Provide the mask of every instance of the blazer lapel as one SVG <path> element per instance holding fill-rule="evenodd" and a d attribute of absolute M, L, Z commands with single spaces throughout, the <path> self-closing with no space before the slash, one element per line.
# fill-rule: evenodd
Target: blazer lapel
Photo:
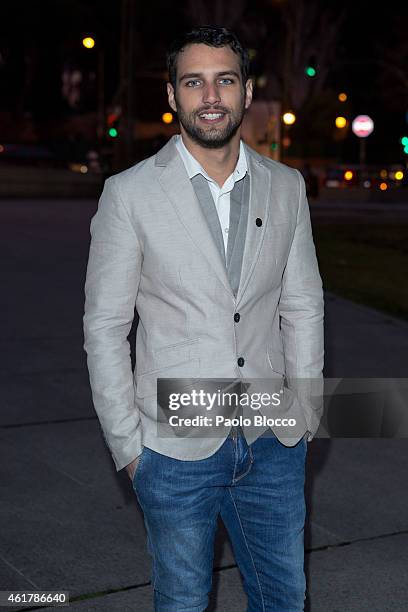
<path fill-rule="evenodd" d="M 261 246 L 271 204 L 275 198 L 271 189 L 271 172 L 264 164 L 262 157 L 256 151 L 244 144 L 250 178 L 250 192 L 248 217 L 245 244 L 239 285 L 236 298 L 229 282 L 226 266 L 220 254 L 184 166 L 175 146 L 175 135 L 168 142 L 156 155 L 156 166 L 164 166 L 163 170 L 158 179 L 163 189 L 176 211 L 181 223 L 183 224 L 196 246 L 211 266 L 227 291 L 238 305 L 243 296 L 258 259 Z M 256 225 L 256 218 L 261 219 L 262 225 Z"/>
<path fill-rule="evenodd" d="M 226 289 L 235 300 L 235 297 L 229 282 L 225 264 L 216 245 L 207 221 L 203 213 L 193 187 L 185 169 L 183 162 L 175 146 L 175 135 L 168 142 L 156 155 L 155 166 L 164 166 L 163 170 L 158 179 L 166 195 L 175 209 L 180 221 L 186 229 L 196 246 L 211 266 Z"/>
<path fill-rule="evenodd" d="M 245 145 L 245 150 L 247 159 L 250 178 L 250 191 L 248 217 L 246 236 L 240 280 L 237 296 L 237 304 L 240 302 L 255 266 L 258 258 L 268 217 L 271 199 L 270 179 L 270 172 L 265 166 L 262 158 L 257 152 Z M 255 223 L 257 218 L 261 219 L 262 225 L 259 226 Z"/>

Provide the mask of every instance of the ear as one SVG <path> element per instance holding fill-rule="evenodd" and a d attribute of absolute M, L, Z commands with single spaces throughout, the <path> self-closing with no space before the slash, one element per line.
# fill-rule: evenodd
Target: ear
<path fill-rule="evenodd" d="M 252 101 L 253 93 L 253 80 L 249 78 L 246 82 L 245 89 L 245 109 L 248 109 Z"/>
<path fill-rule="evenodd" d="M 175 99 L 175 92 L 173 87 L 171 83 L 167 82 L 167 88 L 168 102 L 172 110 L 177 113 L 177 107 Z"/>

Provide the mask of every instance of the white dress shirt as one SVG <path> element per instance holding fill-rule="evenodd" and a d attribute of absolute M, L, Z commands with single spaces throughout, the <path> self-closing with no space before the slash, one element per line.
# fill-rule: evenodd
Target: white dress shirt
<path fill-rule="evenodd" d="M 181 135 L 177 135 L 176 145 L 184 163 L 188 175 L 190 179 L 200 173 L 207 179 L 211 193 L 213 197 L 215 205 L 220 222 L 224 243 L 225 253 L 227 250 L 230 210 L 230 194 L 236 182 L 244 177 L 248 169 L 245 152 L 242 139 L 240 143 L 239 157 L 235 168 L 233 172 L 226 180 L 221 188 L 216 181 L 210 177 L 195 158 L 186 147 L 182 139 Z"/>

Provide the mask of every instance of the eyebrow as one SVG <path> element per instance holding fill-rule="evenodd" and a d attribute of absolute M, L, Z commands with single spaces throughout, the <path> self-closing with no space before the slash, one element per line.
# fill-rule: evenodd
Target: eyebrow
<path fill-rule="evenodd" d="M 203 76 L 203 74 L 201 73 L 187 73 L 179 77 L 179 82 L 186 79 L 191 78 L 198 78 Z M 232 75 L 239 79 L 239 73 L 233 70 L 227 70 L 229 71 L 224 71 L 216 73 L 217 77 L 229 75 Z"/>

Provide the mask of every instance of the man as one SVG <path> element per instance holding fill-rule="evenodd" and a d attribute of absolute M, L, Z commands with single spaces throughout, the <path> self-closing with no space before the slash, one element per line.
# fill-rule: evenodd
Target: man
<path fill-rule="evenodd" d="M 248 598 L 248 611 L 303 611 L 305 592 L 303 533 L 305 517 L 304 474 L 306 447 L 318 428 L 320 413 L 314 406 L 310 391 L 312 380 L 321 380 L 323 363 L 323 310 L 322 287 L 315 255 L 304 183 L 299 172 L 258 154 L 243 143 L 240 136 L 243 113 L 251 104 L 253 85 L 248 76 L 249 57 L 234 34 L 221 27 L 199 27 L 174 42 L 167 55 L 169 78 L 167 90 L 170 107 L 178 114 L 181 135 L 175 136 L 154 156 L 107 180 L 91 225 L 91 242 L 85 290 L 85 340 L 94 404 L 117 469 L 126 468 L 143 511 L 153 569 L 155 611 L 200 611 L 206 609 L 211 585 L 214 537 L 219 514 L 227 527 Z M 279 440 L 279 428 L 229 428 L 220 436 L 158 434 L 157 378 L 169 378 L 242 380 L 246 378 L 283 381 L 283 376 L 300 424 L 295 435 Z M 136 307 L 139 317 L 136 341 L 136 367 L 132 375 L 128 337 Z"/>

